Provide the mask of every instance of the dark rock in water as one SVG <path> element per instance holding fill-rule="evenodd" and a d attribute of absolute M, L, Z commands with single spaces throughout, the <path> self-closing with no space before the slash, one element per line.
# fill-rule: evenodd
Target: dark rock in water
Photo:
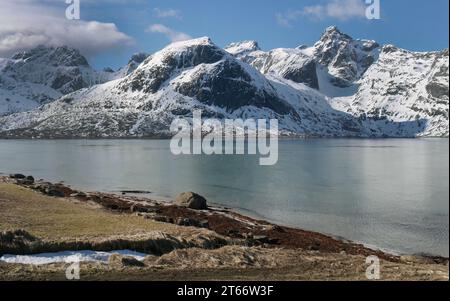
<path fill-rule="evenodd" d="M 11 173 L 10 178 L 15 179 L 25 179 L 26 177 L 25 175 L 21 174 L 12 174 Z"/>
<path fill-rule="evenodd" d="M 148 194 L 152 193 L 150 191 L 140 190 L 124 190 L 120 192 L 123 194 Z"/>
<path fill-rule="evenodd" d="M 175 200 L 176 205 L 185 207 L 196 210 L 204 210 L 208 209 L 207 202 L 205 198 L 195 193 L 191 192 L 184 192 L 177 196 Z"/>
<path fill-rule="evenodd" d="M 24 178 L 16 178 L 16 183 L 20 185 L 33 185 L 35 182 L 34 177 L 30 176 L 28 176 Z"/>
<path fill-rule="evenodd" d="M 132 257 L 124 256 L 116 254 L 112 254 L 109 258 L 108 260 L 108 264 L 113 267 L 117 268 L 128 267 L 145 267 L 144 263 Z"/>

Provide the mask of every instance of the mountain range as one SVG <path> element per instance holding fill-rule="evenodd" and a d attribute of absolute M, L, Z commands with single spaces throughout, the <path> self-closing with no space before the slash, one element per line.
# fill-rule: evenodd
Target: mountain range
<path fill-rule="evenodd" d="M 206 37 L 171 44 L 160 51 L 150 55 L 143 53 L 134 55 L 126 66 L 116 71 L 109 69 L 98 71 L 93 69 L 79 51 L 65 47 L 40 47 L 19 53 L 8 59 L 0 59 L 0 137 L 49 138 L 94 138 L 157 137 L 170 135 L 170 124 L 178 116 L 192 117 L 192 110 L 201 109 L 204 117 L 227 118 L 277 118 L 282 135 L 318 137 L 448 137 L 449 131 L 448 113 L 449 105 L 449 70 L 448 49 L 435 52 L 412 52 L 389 45 L 381 45 L 374 41 L 355 39 L 343 33 L 337 27 L 328 27 L 317 43 L 309 47 L 283 48 L 263 51 L 255 40 L 234 43 L 222 49 Z"/>

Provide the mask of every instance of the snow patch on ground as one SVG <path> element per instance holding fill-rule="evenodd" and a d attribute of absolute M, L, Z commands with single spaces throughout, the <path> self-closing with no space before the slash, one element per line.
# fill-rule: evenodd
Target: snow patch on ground
<path fill-rule="evenodd" d="M 32 255 L 3 255 L 0 259 L 1 262 L 19 264 L 38 265 L 42 265 L 56 263 L 92 262 L 107 262 L 110 256 L 114 254 L 118 254 L 124 256 L 129 256 L 141 261 L 148 255 L 146 254 L 128 250 L 121 250 L 109 252 L 90 251 L 86 250 L 84 251 L 66 251 L 50 253 L 44 253 Z"/>

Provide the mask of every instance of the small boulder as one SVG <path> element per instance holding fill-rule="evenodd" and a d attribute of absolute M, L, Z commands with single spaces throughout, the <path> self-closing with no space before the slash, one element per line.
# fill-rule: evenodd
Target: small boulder
<path fill-rule="evenodd" d="M 207 202 L 205 198 L 195 193 L 191 192 L 184 192 L 177 196 L 175 200 L 176 205 L 185 207 L 196 210 L 204 210 L 208 209 Z"/>
<path fill-rule="evenodd" d="M 17 184 L 22 185 L 32 185 L 36 182 L 35 181 L 34 177 L 30 176 L 28 176 L 24 178 L 16 178 L 16 180 Z"/>
<path fill-rule="evenodd" d="M 10 178 L 15 179 L 25 179 L 26 177 L 25 175 L 21 174 L 12 174 L 11 173 Z"/>
<path fill-rule="evenodd" d="M 75 191 L 61 184 L 54 184 L 47 182 L 39 182 L 34 184 L 32 188 L 39 191 L 44 194 L 49 196 L 58 197 L 67 197 L 74 193 Z"/>
<path fill-rule="evenodd" d="M 65 197 L 65 193 L 63 191 L 56 189 L 55 189 L 50 188 L 46 190 L 45 193 L 49 196 L 55 197 L 59 197 L 63 198 Z"/>
<path fill-rule="evenodd" d="M 112 254 L 108 259 L 108 264 L 113 267 L 117 268 L 130 267 L 145 267 L 145 263 L 136 259 L 132 257 L 119 255 L 120 254 Z"/>

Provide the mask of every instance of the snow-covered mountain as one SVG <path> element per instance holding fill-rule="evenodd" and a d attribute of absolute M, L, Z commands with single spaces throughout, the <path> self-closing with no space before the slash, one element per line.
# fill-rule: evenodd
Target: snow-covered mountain
<path fill-rule="evenodd" d="M 330 136 L 340 133 L 351 135 L 358 131 L 358 126 L 348 114 L 335 112 L 320 93 L 304 85 L 291 83 L 279 78 L 266 77 L 250 66 L 213 44 L 209 38 L 201 38 L 184 42 L 175 43 L 147 58 L 136 70 L 126 77 L 72 93 L 56 101 L 29 112 L 11 115 L 0 120 L 0 125 L 4 136 L 47 137 L 115 137 L 168 135 L 171 122 L 178 116 L 192 116 L 192 109 L 202 109 L 204 117 L 229 118 L 278 118 L 281 131 L 323 136 Z"/>
<path fill-rule="evenodd" d="M 319 89 L 318 79 L 316 69 L 316 62 L 311 55 L 311 49 L 287 49 L 285 48 L 275 49 L 268 52 L 264 52 L 257 48 L 248 48 L 245 46 L 252 46 L 248 42 L 232 44 L 226 48 L 226 50 L 241 60 L 249 64 L 265 75 L 272 75 L 281 77 L 299 83 L 303 83 L 314 89 Z"/>
<path fill-rule="evenodd" d="M 448 136 L 449 128 L 449 53 L 448 49 L 441 52 L 417 53 L 401 49 L 391 45 L 383 46 L 379 59 L 366 72 L 364 76 L 360 81 L 358 92 L 354 96 L 336 98 L 331 101 L 332 106 L 339 111 L 347 112 L 362 119 L 365 126 L 389 136 Z"/>
<path fill-rule="evenodd" d="M 257 42 L 249 41 L 232 44 L 224 49 L 217 46 L 207 37 L 173 44 L 150 56 L 143 54 L 134 56 L 128 65 L 115 72 L 111 70 L 104 71 L 111 80 L 94 86 L 89 85 L 33 110 L 0 118 L 0 136 L 7 137 L 135 137 L 168 135 L 171 122 L 178 116 L 191 117 L 193 109 L 203 109 L 203 117 L 230 118 L 278 118 L 282 133 L 313 136 L 391 137 L 448 136 L 448 51 L 428 53 L 413 53 L 390 46 L 381 46 L 371 40 L 356 40 L 341 32 L 335 27 L 329 27 L 313 47 L 300 46 L 294 49 L 276 49 L 266 52 L 261 50 Z M 0 60 L 0 70 L 4 70 L 11 61 Z M 75 59 L 77 68 L 85 65 L 83 61 Z"/>
<path fill-rule="evenodd" d="M 132 56 L 127 65 L 116 71 L 109 68 L 99 71 L 94 70 L 83 55 L 77 50 L 65 46 L 59 47 L 51 47 L 39 46 L 28 51 L 21 52 L 14 55 L 9 59 L 0 59 L 0 116 L 33 109 L 43 104 L 51 102 L 72 92 L 126 76 L 132 72 L 149 56 L 145 53 L 138 53 Z"/>
<path fill-rule="evenodd" d="M 313 47 L 301 46 L 294 49 L 276 49 L 266 52 L 261 50 L 256 42 L 233 43 L 225 49 L 241 60 L 248 63 L 264 74 L 283 78 L 299 83 L 303 83 L 321 92 L 335 110 L 351 114 L 361 125 L 361 135 L 397 137 L 432 136 L 449 136 L 448 115 L 449 98 L 448 83 L 448 49 L 440 52 L 415 53 L 400 49 L 391 45 L 381 46 L 373 40 L 356 40 L 341 32 L 338 28 L 333 26 L 326 29 L 319 41 Z"/>
<path fill-rule="evenodd" d="M 273 74 L 300 83 L 304 83 L 328 96 L 334 96 L 350 92 L 353 85 L 363 76 L 365 72 L 378 57 L 380 46 L 375 41 L 367 40 L 356 40 L 341 32 L 337 27 L 333 26 L 326 29 L 319 41 L 313 47 L 302 46 L 292 49 L 281 48 L 265 52 L 260 49 L 257 42 L 251 41 L 246 41 L 239 43 L 234 43 L 225 48 L 229 52 L 241 60 L 247 62 L 264 74 Z"/>
<path fill-rule="evenodd" d="M 66 47 L 48 47 L 40 46 L 30 50 L 18 53 L 13 56 L 9 59 L 0 59 L 0 116 L 16 112 L 26 111 L 59 98 L 62 96 L 83 88 L 88 87 L 111 80 L 113 75 L 108 72 L 99 72 L 92 69 L 85 58 L 77 50 Z"/>

